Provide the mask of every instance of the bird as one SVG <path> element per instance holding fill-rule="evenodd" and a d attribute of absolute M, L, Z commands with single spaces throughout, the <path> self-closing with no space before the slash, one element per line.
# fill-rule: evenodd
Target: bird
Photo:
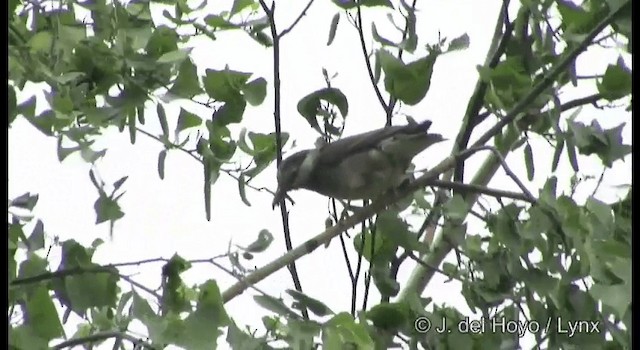
<path fill-rule="evenodd" d="M 446 140 L 442 135 L 427 132 L 432 123 L 429 119 L 418 123 L 409 118 L 407 125 L 390 126 L 343 138 L 331 143 L 316 143 L 316 148 L 299 151 L 283 160 L 277 169 L 277 179 L 278 187 L 274 195 L 272 206 L 274 208 L 287 196 L 287 192 L 298 189 L 306 189 L 326 196 L 344 200 L 355 200 L 374 199 L 388 191 L 396 188 L 407 180 L 407 171 L 413 158 L 431 145 Z"/>

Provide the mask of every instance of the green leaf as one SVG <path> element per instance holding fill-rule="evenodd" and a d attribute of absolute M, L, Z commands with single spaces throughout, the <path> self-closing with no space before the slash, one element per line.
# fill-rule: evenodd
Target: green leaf
<path fill-rule="evenodd" d="M 433 72 L 433 67 L 439 54 L 434 52 L 429 55 L 415 61 L 406 65 L 400 60 L 384 50 L 378 50 L 378 58 L 380 61 L 382 69 L 385 73 L 385 77 L 384 81 L 386 90 L 394 97 L 404 102 L 409 105 L 415 105 L 421 101 L 429 90 L 431 77 Z"/>
<path fill-rule="evenodd" d="M 207 15 L 204 19 L 205 23 L 215 29 L 220 29 L 224 30 L 229 29 L 233 29 L 240 28 L 240 26 L 232 23 L 225 19 L 221 16 L 220 15 L 210 14 L 212 15 Z"/>
<path fill-rule="evenodd" d="M 597 82 L 597 87 L 600 94 L 609 101 L 613 101 L 631 94 L 632 82 L 632 75 L 631 71 L 624 63 L 621 57 L 620 57 L 616 65 L 609 65 L 606 70 L 604 75 L 601 81 Z"/>
<path fill-rule="evenodd" d="M 371 269 L 371 274 L 373 278 L 375 285 L 380 293 L 384 297 L 396 297 L 400 290 L 400 285 L 392 276 L 390 272 L 390 264 L 387 262 L 382 263 L 380 262 L 376 262 Z"/>
<path fill-rule="evenodd" d="M 339 110 L 343 118 L 346 118 L 349 109 L 347 98 L 342 92 L 342 91 L 336 88 L 324 88 L 313 92 L 304 97 L 298 102 L 297 107 L 298 112 L 301 114 L 314 129 L 319 130 L 319 127 L 316 118 L 319 114 L 319 110 L 321 106 L 321 102 L 324 101 L 336 106 Z"/>
<path fill-rule="evenodd" d="M 238 182 L 239 192 L 241 199 L 245 205 L 250 206 L 252 206 L 251 205 L 246 196 L 246 184 L 245 175 L 241 173 L 237 181 Z"/>
<path fill-rule="evenodd" d="M 163 150 L 159 153 L 158 158 L 158 163 L 157 168 L 160 179 L 163 180 L 165 176 L 165 162 L 167 154 L 167 150 Z"/>
<path fill-rule="evenodd" d="M 229 16 L 231 17 L 240 12 L 244 9 L 253 5 L 254 5 L 254 1 L 252 0 L 234 0 L 232 7 L 230 11 Z"/>
<path fill-rule="evenodd" d="M 340 14 L 338 11 L 333 17 L 330 25 L 330 29 L 327 44 L 327 46 L 330 46 L 335 38 L 337 27 L 339 23 L 340 18 Z"/>
<path fill-rule="evenodd" d="M 384 330 L 393 331 L 397 330 L 406 324 L 410 320 L 411 312 L 409 306 L 403 303 L 381 303 L 374 306 L 366 313 L 366 318 L 372 321 L 375 326 Z"/>
<path fill-rule="evenodd" d="M 175 130 L 176 138 L 177 138 L 178 133 L 186 129 L 194 127 L 198 127 L 202 125 L 202 119 L 198 116 L 188 111 L 181 107 L 180 113 L 178 119 L 177 125 Z"/>
<path fill-rule="evenodd" d="M 392 41 L 381 36 L 378 32 L 376 27 L 375 22 L 372 22 L 372 30 L 371 28 L 373 39 L 381 44 L 381 45 L 385 46 L 399 47 L 397 46 L 399 45 Z"/>
<path fill-rule="evenodd" d="M 172 86 L 169 90 L 170 93 L 180 97 L 189 99 L 203 92 L 202 88 L 200 86 L 196 67 L 190 59 L 186 59 L 181 64 L 176 78 Z"/>
<path fill-rule="evenodd" d="M 240 123 L 246 107 L 246 103 L 243 99 L 239 98 L 240 99 L 231 100 L 225 103 L 213 113 L 212 119 L 216 125 L 225 126 L 229 124 L 236 123 Z"/>
<path fill-rule="evenodd" d="M 38 220 L 31 234 L 27 239 L 28 247 L 28 252 L 34 252 L 41 249 L 45 248 L 44 231 L 44 225 L 42 221 Z"/>
<path fill-rule="evenodd" d="M 356 1 L 354 0 L 332 0 L 333 3 L 339 7 L 345 10 L 351 9 L 356 7 L 357 5 Z"/>
<path fill-rule="evenodd" d="M 32 211 L 37 203 L 40 195 L 36 194 L 33 195 L 29 192 L 27 192 L 9 201 L 9 207 L 15 207 L 25 209 Z"/>
<path fill-rule="evenodd" d="M 236 101 L 241 96 L 240 93 L 241 90 L 247 82 L 251 74 L 227 69 L 221 70 L 207 69 L 203 82 L 206 93 L 212 98 L 219 101 L 227 102 Z"/>
<path fill-rule="evenodd" d="M 157 59 L 157 63 L 164 64 L 169 64 L 180 63 L 188 58 L 191 51 L 191 47 L 187 49 L 180 49 L 165 53 Z"/>
<path fill-rule="evenodd" d="M 97 216 L 96 221 L 96 225 L 106 221 L 110 221 L 112 222 L 116 221 L 124 216 L 124 211 L 123 213 L 119 205 L 116 200 L 107 196 L 104 194 L 100 194 L 99 198 L 95 201 L 94 208 Z"/>
<path fill-rule="evenodd" d="M 51 32 L 47 31 L 42 31 L 37 33 L 28 41 L 28 45 L 34 53 L 49 53 L 51 49 L 53 42 L 53 36 Z"/>
<path fill-rule="evenodd" d="M 464 50 L 468 48 L 470 44 L 470 40 L 468 35 L 465 33 L 459 37 L 455 38 L 450 41 L 448 46 L 447 48 L 447 52 L 457 51 L 462 50 Z"/>
<path fill-rule="evenodd" d="M 360 0 L 360 5 L 364 7 L 372 7 L 379 6 L 388 7 L 393 9 L 394 8 L 390 0 Z"/>
<path fill-rule="evenodd" d="M 222 333 L 222 327 L 228 325 L 230 320 L 225 310 L 220 291 L 216 282 L 211 280 L 206 282 L 200 286 L 200 292 L 197 305 L 195 311 L 188 316 L 184 321 L 184 331 L 179 333 L 177 337 L 177 344 L 190 349 L 210 349 L 217 339 Z"/>
<path fill-rule="evenodd" d="M 45 340 L 51 340 L 55 338 L 61 337 L 64 333 L 56 308 L 50 295 L 47 288 L 43 285 L 38 285 L 31 292 L 26 301 L 24 318 L 27 320 L 26 324 L 30 325 L 34 334 Z"/>
<path fill-rule="evenodd" d="M 551 171 L 554 172 L 557 170 L 557 167 L 559 163 L 560 157 L 564 148 L 564 139 L 559 137 L 556 142 L 556 145 L 554 149 L 554 154 L 553 154 Z"/>
<path fill-rule="evenodd" d="M 259 233 L 257 239 L 246 247 L 237 246 L 248 252 L 254 253 L 258 253 L 263 252 L 270 246 L 273 241 L 273 235 L 267 229 L 262 229 Z"/>
<path fill-rule="evenodd" d="M 409 231 L 409 226 L 392 211 L 386 211 L 380 214 L 379 214 L 376 220 L 376 232 L 379 232 L 384 235 L 393 242 L 409 251 L 416 251 L 424 254 L 427 250 L 427 247 L 419 241 L 417 235 Z"/>
<path fill-rule="evenodd" d="M 534 163 L 532 149 L 529 143 L 527 143 L 524 148 L 524 156 L 527 173 L 527 179 L 532 182 L 534 175 Z"/>
<path fill-rule="evenodd" d="M 307 309 L 316 315 L 322 317 L 334 313 L 330 308 L 320 301 L 316 299 L 310 297 L 305 294 L 299 292 L 295 290 L 288 289 L 286 292 L 290 295 L 303 307 Z"/>
<path fill-rule="evenodd" d="M 245 100 L 250 104 L 254 106 L 260 105 L 264 100 L 266 96 L 266 89 L 267 83 L 264 78 L 258 78 L 243 86 L 241 90 L 243 92 Z"/>
<path fill-rule="evenodd" d="M 169 132 L 167 120 L 165 111 L 164 106 L 160 103 L 158 103 L 156 107 L 159 120 L 162 130 L 164 136 L 168 138 L 168 132 Z"/>
<path fill-rule="evenodd" d="M 11 85 L 9 83 L 8 88 L 8 116 L 9 126 L 13 122 L 18 114 L 17 106 L 17 102 L 15 88 Z"/>
<path fill-rule="evenodd" d="M 456 194 L 444 204 L 445 215 L 450 218 L 454 220 L 463 220 L 467 215 L 469 209 L 468 205 L 460 195 Z"/>
<path fill-rule="evenodd" d="M 281 299 L 277 299 L 271 296 L 267 295 L 255 295 L 254 298 L 255 302 L 262 307 L 279 315 L 282 316 L 294 319 L 298 319 L 300 317 L 288 307 L 284 303 Z"/>
<path fill-rule="evenodd" d="M 586 209 L 597 218 L 598 221 L 603 225 L 605 230 L 611 230 L 613 226 L 614 222 L 613 213 L 611 207 L 599 200 L 594 197 L 588 197 L 586 204 Z"/>
<path fill-rule="evenodd" d="M 75 312 L 81 315 L 88 309 L 94 307 L 115 307 L 117 300 L 118 289 L 117 284 L 119 279 L 117 269 L 104 267 L 93 263 L 90 263 L 82 267 L 88 271 L 100 269 L 107 271 L 99 272 L 88 272 L 70 276 L 64 279 L 64 283 L 68 297 Z"/>
<path fill-rule="evenodd" d="M 589 293 L 597 300 L 601 300 L 606 305 L 610 306 L 617 312 L 617 316 L 622 319 L 627 311 L 631 304 L 631 286 L 626 284 L 606 285 L 597 283 L 590 287 Z"/>

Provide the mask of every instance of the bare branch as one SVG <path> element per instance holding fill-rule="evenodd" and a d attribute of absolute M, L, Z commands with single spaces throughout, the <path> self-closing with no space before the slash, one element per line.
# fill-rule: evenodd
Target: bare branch
<path fill-rule="evenodd" d="M 104 331 L 106 332 L 101 332 L 82 337 L 75 338 L 64 341 L 52 347 L 52 349 L 58 350 L 66 348 L 72 348 L 72 347 L 84 344 L 88 344 L 112 338 L 120 339 L 124 339 L 128 340 L 137 346 L 136 348 L 142 347 L 147 349 L 156 350 L 150 343 L 146 342 L 141 339 L 121 331 Z"/>
<path fill-rule="evenodd" d="M 314 0 L 309 0 L 309 1 L 305 7 L 301 12 L 294 22 L 287 28 L 284 30 L 279 34 L 278 33 L 278 38 L 282 38 L 282 37 L 290 32 L 299 22 L 306 13 L 309 8 L 313 4 Z"/>

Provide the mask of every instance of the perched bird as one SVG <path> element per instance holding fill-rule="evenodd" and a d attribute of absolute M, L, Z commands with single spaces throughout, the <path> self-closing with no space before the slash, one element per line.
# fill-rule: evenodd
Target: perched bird
<path fill-rule="evenodd" d="M 285 196 L 288 191 L 301 188 L 313 191 L 323 195 L 339 199 L 351 200 L 362 199 L 373 199 L 390 189 L 397 188 L 407 177 L 407 170 L 413 158 L 429 146 L 444 140 L 441 134 L 426 133 L 431 124 L 429 120 L 419 123 L 410 120 L 409 124 L 402 126 L 391 126 L 344 138 L 328 144 L 317 145 L 315 149 L 299 151 L 282 161 L 277 172 L 278 187 L 273 202 L 274 208 Z"/>

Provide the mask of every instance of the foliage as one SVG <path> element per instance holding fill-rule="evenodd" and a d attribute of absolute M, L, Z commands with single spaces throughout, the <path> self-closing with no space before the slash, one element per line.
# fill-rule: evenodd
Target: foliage
<path fill-rule="evenodd" d="M 559 162 L 568 162 L 576 179 L 580 171 L 579 156 L 597 156 L 608 169 L 632 152 L 620 135 L 625 124 L 608 129 L 601 127 L 595 116 L 589 124 L 575 120 L 582 105 L 595 104 L 603 109 L 615 102 L 631 109 L 631 71 L 622 56 L 594 78 L 581 78 L 576 70 L 576 58 L 590 47 L 627 40 L 625 50 L 631 54 L 631 13 L 629 0 L 590 0 L 578 5 L 568 1 L 531 0 L 513 4 L 515 19 L 503 8 L 486 62 L 478 67 L 478 81 L 455 141 L 454 153 L 487 144 L 494 150 L 471 180 L 464 180 L 464 161 L 458 161 L 441 178 L 467 184 L 448 193 L 421 190 L 408 194 L 397 205 L 364 222 L 351 247 L 361 256 L 357 268 L 346 263 L 355 290 L 363 258 L 369 268 L 367 275 L 383 299 L 378 304 L 356 310 L 355 291 L 351 311 L 332 311 L 323 301 L 291 288 L 284 299 L 261 293 L 253 299 L 265 312 L 262 331 L 239 328 L 226 304 L 233 296 L 212 279 L 188 287 L 180 276 L 195 263 L 177 255 L 163 262 L 160 294 L 120 273 L 118 265 L 101 265 L 92 261 L 101 239 L 86 247 L 73 240 L 51 242 L 43 222 L 31 217 L 39 195 L 28 193 L 9 200 L 8 249 L 9 348 L 30 350 L 98 345 L 114 338 L 118 347 L 130 341 L 140 348 L 159 349 L 171 344 L 186 349 L 211 349 L 226 335 L 226 342 L 234 349 L 266 349 L 285 345 L 293 348 L 358 349 L 384 348 L 401 341 L 406 347 L 438 349 L 511 348 L 522 346 L 513 332 L 531 332 L 537 345 L 552 348 L 630 348 L 631 316 L 631 192 L 617 203 L 604 203 L 593 195 L 583 202 L 557 189 Z M 273 6 L 253 0 L 234 0 L 230 11 L 205 13 L 206 0 L 196 6 L 185 0 L 130 1 L 57 1 L 53 7 L 48 2 L 9 0 L 9 39 L 8 124 L 22 117 L 45 135 L 57 139 L 57 154 L 60 161 L 77 152 L 91 165 L 108 151 L 94 145 L 109 127 L 128 133 L 132 145 L 141 134 L 162 144 L 157 163 L 158 177 L 164 179 L 167 152 L 186 152 L 202 167 L 205 216 L 211 218 L 211 188 L 222 173 L 238 181 L 239 196 L 246 205 L 248 183 L 280 157 L 290 135 L 280 131 L 280 107 L 275 109 L 276 131 L 267 134 L 248 131 L 243 119 L 246 109 L 264 103 L 268 88 L 279 89 L 275 82 L 229 66 L 200 71 L 190 57 L 190 39 L 203 37 L 220 50 L 227 44 L 217 38 L 225 31 L 243 31 L 256 44 L 272 50 L 278 64 L 278 42 L 311 10 L 312 0 L 290 27 L 277 33 Z M 341 34 L 340 21 L 348 20 L 359 33 L 371 84 L 390 124 L 401 106 L 422 104 L 432 87 L 431 79 L 439 61 L 469 46 L 469 37 L 440 38 L 433 44 L 419 39 L 420 15 L 413 4 L 383 0 L 333 0 L 337 13 L 328 21 L 328 46 Z M 534 195 L 525 190 L 516 198 L 498 195 L 499 210 L 480 213 L 479 196 L 493 196 L 486 186 L 500 167 L 517 181 L 503 160 L 509 153 L 518 154 L 522 150 L 529 182 L 536 176 L 536 155 L 546 152 L 554 155 L 546 184 Z M 340 137 L 349 111 L 349 99 L 324 72 L 326 88 L 308 87 L 309 93 L 297 103 L 297 111 L 326 140 Z M 469 309 L 484 316 L 479 322 L 421 295 L 435 271 L 460 282 Z M 126 215 L 119 203 L 126 187 L 127 175 L 109 186 L 92 170 L 89 176 L 98 193 L 95 203 L 96 223 L 114 223 Z M 265 277 L 242 264 L 270 248 L 274 234 L 262 229 L 255 242 L 245 247 L 231 247 L 225 256 L 234 276 L 250 278 L 237 284 L 243 289 Z M 373 11 L 386 11 L 401 40 L 395 40 L 378 25 L 371 25 L 372 54 L 366 50 L 362 17 Z M 188 100 L 214 109 L 210 117 L 199 115 L 182 106 L 177 116 L 167 112 L 167 102 Z M 480 144 L 469 145 L 472 130 L 492 115 L 500 120 Z M 567 101 L 562 92 L 586 81 L 596 86 L 597 94 Z M 46 109 L 36 115 L 36 96 L 26 96 L 35 82 L 44 85 Z M 238 149 L 253 160 L 253 167 L 241 170 L 232 166 Z M 411 280 L 397 280 L 398 268 L 409 261 L 416 262 Z M 146 132 L 144 128 L 154 111 L 163 132 L 157 136 Z M 70 335 L 63 325 L 72 313 L 85 321 Z M 482 234 L 469 229 L 467 223 L 472 214 L 486 223 Z M 128 332 L 133 322 L 143 323 L 147 332 L 142 340 Z M 60 264 L 54 268 L 46 245 L 61 248 Z M 408 210 L 424 219 L 419 231 L 406 221 Z M 534 148 L 530 142 L 533 135 L 548 140 L 548 149 Z M 162 25 L 152 18 L 152 6 L 164 6 Z M 450 332 L 426 332 L 447 325 L 465 326 Z M 450 251 L 458 256 L 458 265 L 441 262 Z M 229 125 L 243 125 L 239 138 L 231 135 Z M 498 327 L 501 331 L 470 331 L 471 327 Z M 402 17 L 405 25 L 397 25 L 392 14 Z M 207 262 L 221 267 L 218 256 Z M 329 225 L 340 220 L 334 211 Z"/>

